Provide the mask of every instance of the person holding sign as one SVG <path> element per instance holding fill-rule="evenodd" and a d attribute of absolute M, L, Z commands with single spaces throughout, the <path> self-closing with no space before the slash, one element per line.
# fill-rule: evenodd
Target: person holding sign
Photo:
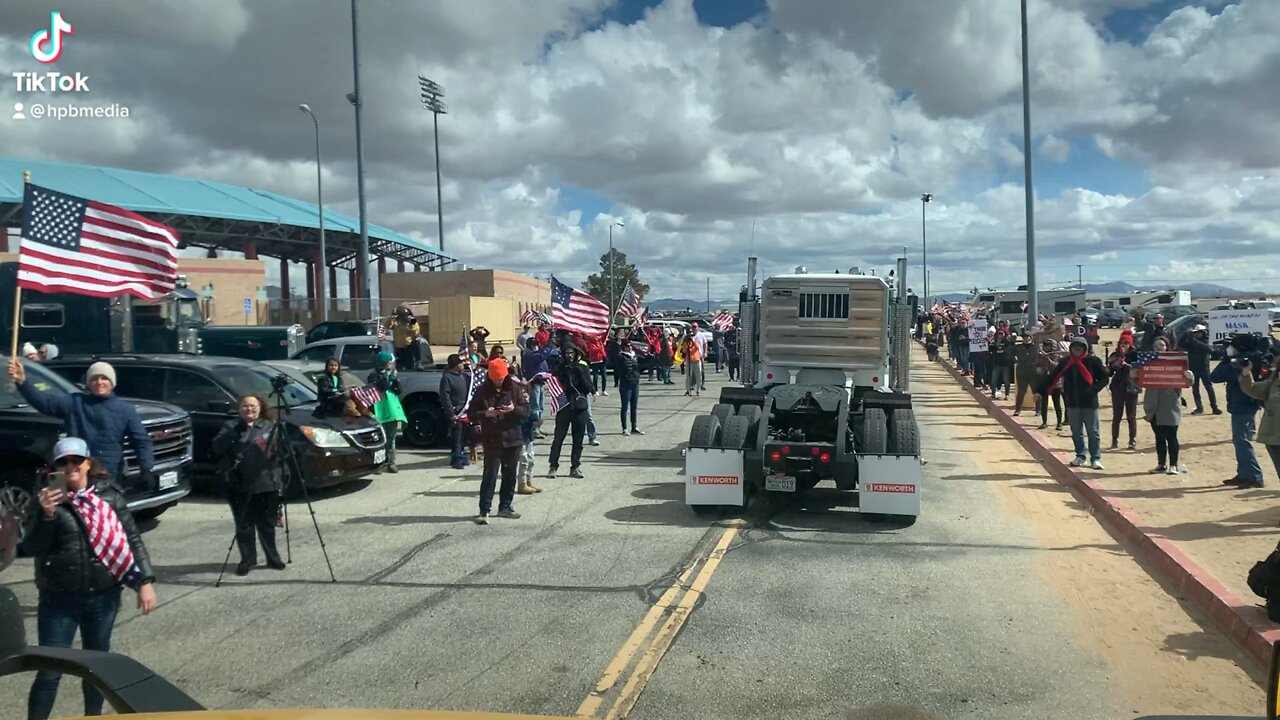
<path fill-rule="evenodd" d="M 1152 474 L 1164 473 L 1171 475 L 1178 475 L 1178 462 L 1180 446 L 1177 435 L 1181 419 L 1181 388 L 1165 387 L 1146 387 L 1143 400 L 1144 416 L 1151 425 L 1155 436 L 1157 460 L 1157 466 L 1150 471 Z M 1168 341 L 1163 337 L 1154 339 L 1153 350 L 1156 354 L 1168 351 Z M 1194 378 L 1190 370 L 1184 370 L 1183 374 L 1188 384 Z"/>
<path fill-rule="evenodd" d="M 1098 394 L 1108 385 L 1108 375 L 1103 362 L 1097 357 L 1089 353 L 1089 345 L 1084 337 L 1075 337 L 1070 340 L 1068 357 L 1059 362 L 1050 375 L 1049 388 L 1061 381 L 1076 456 L 1070 464 L 1078 468 L 1089 462 L 1091 469 L 1102 470 L 1101 456 Z M 1086 455 L 1085 434 L 1087 429 L 1088 435 L 1088 461 Z"/>
<path fill-rule="evenodd" d="M 1255 380 L 1250 362 L 1246 359 L 1241 362 L 1240 387 L 1250 397 L 1263 403 L 1263 416 L 1259 424 L 1256 440 L 1265 446 L 1279 476 L 1280 474 L 1280 386 L 1275 382 L 1276 372 L 1280 371 L 1280 355 L 1277 355 L 1271 373 L 1263 380 Z M 1264 484 L 1260 481 L 1255 484 L 1241 481 L 1238 486 L 1242 488 L 1260 488 Z"/>

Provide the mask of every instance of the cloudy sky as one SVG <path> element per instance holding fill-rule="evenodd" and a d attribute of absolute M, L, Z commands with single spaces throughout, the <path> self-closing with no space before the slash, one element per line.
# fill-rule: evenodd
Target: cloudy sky
<path fill-rule="evenodd" d="M 803 264 L 814 270 L 888 266 L 903 249 L 920 265 L 922 191 L 935 194 L 928 208 L 929 262 L 934 292 L 1025 283 L 1020 46 L 1018 0 L 485 0 L 422 2 L 359 0 L 369 220 L 436 244 L 431 116 L 418 105 L 416 76 L 423 73 L 446 87 L 449 113 L 440 119 L 446 249 L 473 267 L 500 267 L 581 282 L 607 246 L 607 227 L 616 220 L 615 241 L 637 264 L 656 297 L 702 297 L 709 276 L 714 297 L 731 297 L 742 282 L 745 256 L 754 251 L 770 273 Z M 1031 89 L 1040 283 L 1073 282 L 1081 263 L 1086 282 L 1116 280 L 1165 285 L 1198 280 L 1280 291 L 1280 3 L 1275 0 L 1032 0 L 1030 4 Z M 33 0 L 0 6 L 0 64 L 6 71 L 47 69 L 30 58 L 28 40 L 56 8 L 77 28 L 59 62 L 93 74 L 95 100 L 129 105 L 129 120 L 17 123 L 0 113 L 0 155 L 37 157 L 210 178 L 314 200 L 313 129 L 296 105 L 309 102 L 322 123 L 326 200 L 344 212 L 355 213 L 353 110 L 343 97 L 352 87 L 349 3 L 338 0 L 67 0 L 52 5 Z M 5 108 L 20 98 L 11 80 L 0 93 Z"/>

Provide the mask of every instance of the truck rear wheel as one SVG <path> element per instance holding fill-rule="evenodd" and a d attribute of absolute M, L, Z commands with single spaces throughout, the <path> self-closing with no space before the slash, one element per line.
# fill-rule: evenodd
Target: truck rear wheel
<path fill-rule="evenodd" d="M 762 415 L 762 408 L 757 405 L 743 405 L 738 408 L 737 415 L 748 419 L 749 423 L 754 423 L 758 421 Z"/>
<path fill-rule="evenodd" d="M 888 423 L 884 408 L 870 407 L 864 410 L 861 454 L 885 454 L 887 447 Z"/>
<path fill-rule="evenodd" d="M 888 449 L 890 453 L 905 455 L 920 455 L 918 428 L 912 409 L 895 409 L 891 414 L 888 429 Z"/>
<path fill-rule="evenodd" d="M 720 447 L 722 432 L 720 419 L 712 414 L 695 417 L 689 436 L 689 448 L 715 448 Z"/>
<path fill-rule="evenodd" d="M 734 409 L 732 405 L 722 403 L 718 403 L 712 406 L 710 414 L 718 418 L 722 427 L 726 424 L 728 419 L 734 415 Z"/>
<path fill-rule="evenodd" d="M 722 435 L 720 447 L 727 449 L 745 449 L 748 443 L 751 424 L 747 418 L 740 416 L 730 416 L 722 427 Z"/>

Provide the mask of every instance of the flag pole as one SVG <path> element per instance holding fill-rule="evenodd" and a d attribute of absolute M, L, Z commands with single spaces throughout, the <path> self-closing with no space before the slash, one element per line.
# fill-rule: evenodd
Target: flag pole
<path fill-rule="evenodd" d="M 17 283 L 15 278 L 15 290 L 13 320 L 11 338 L 11 351 L 10 356 L 11 360 L 17 358 L 18 354 L 19 327 L 21 315 L 21 286 Z M 31 182 L 31 172 L 25 169 L 23 173 L 24 191 L 25 198 L 25 186 Z"/>

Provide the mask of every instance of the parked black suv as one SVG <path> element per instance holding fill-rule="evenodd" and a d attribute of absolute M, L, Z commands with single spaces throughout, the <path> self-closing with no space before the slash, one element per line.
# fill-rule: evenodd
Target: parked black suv
<path fill-rule="evenodd" d="M 273 410 L 277 399 L 269 397 L 277 371 L 259 361 L 225 357 L 180 355 L 104 355 L 59 357 L 46 363 L 48 368 L 68 379 L 80 380 L 91 363 L 101 359 L 113 364 L 118 378 L 117 393 L 125 397 L 165 401 L 190 412 L 194 429 L 195 476 L 202 485 L 212 485 L 217 464 L 210 441 L 227 420 L 237 418 L 237 398 L 248 393 L 266 397 Z M 313 389 L 289 381 L 283 393 L 286 425 L 308 488 L 328 487 L 361 478 L 378 471 L 387 461 L 382 426 L 372 419 L 315 418 L 317 397 Z"/>
<path fill-rule="evenodd" d="M 63 433 L 63 420 L 42 415 L 28 405 L 6 374 L 0 378 L 0 507 L 11 512 L 22 520 L 24 530 L 34 518 L 36 493 L 38 488 L 37 471 L 45 466 L 54 446 Z M 159 402 L 132 401 L 153 442 L 155 459 L 154 485 L 144 486 L 134 450 L 127 445 L 125 449 L 126 474 L 120 481 L 130 510 L 141 519 L 148 519 L 159 515 L 190 492 L 193 478 L 192 422 L 187 412 Z M 77 387 L 39 363 L 25 362 L 24 367 L 28 380 L 45 393 L 68 394 L 77 392 Z M 8 358 L 0 355 L 0 363 L 7 367 Z"/>

